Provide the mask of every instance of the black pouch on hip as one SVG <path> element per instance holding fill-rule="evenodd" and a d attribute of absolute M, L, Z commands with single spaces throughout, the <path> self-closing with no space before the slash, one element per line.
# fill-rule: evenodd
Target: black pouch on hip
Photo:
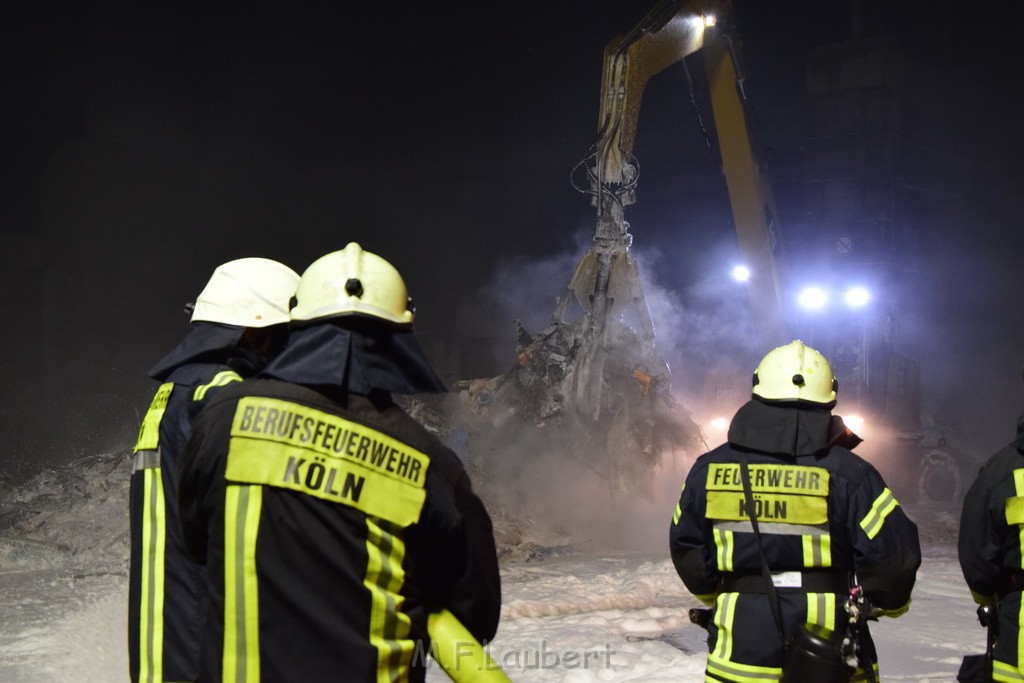
<path fill-rule="evenodd" d="M 818 625 L 804 625 L 796 630 L 786 647 L 783 681 L 815 681 L 815 683 L 847 683 L 851 680 L 854 670 L 846 662 L 842 653 L 843 635 Z"/>

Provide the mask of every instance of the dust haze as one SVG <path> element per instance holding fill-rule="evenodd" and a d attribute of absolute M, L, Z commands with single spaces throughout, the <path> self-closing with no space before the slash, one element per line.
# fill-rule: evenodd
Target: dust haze
<path fill-rule="evenodd" d="M 699 278 L 685 291 L 675 291 L 661 284 L 658 272 L 674 267 L 669 256 L 655 248 L 633 250 L 639 267 L 649 309 L 656 329 L 655 347 L 671 367 L 672 390 L 680 411 L 702 426 L 698 446 L 689 451 L 663 450 L 649 480 L 640 480 L 637 490 L 626 493 L 615 490 L 599 467 L 610 454 L 578 451 L 554 434 L 559 428 L 570 432 L 573 427 L 553 421 L 518 431 L 517 438 L 485 443 L 488 434 L 469 435 L 473 452 L 484 456 L 484 498 L 499 517 L 507 512 L 527 522 L 532 540 L 548 547 L 570 546 L 582 549 L 624 549 L 662 552 L 665 547 L 668 526 L 689 466 L 697 455 L 724 440 L 724 430 L 706 426 L 716 415 L 728 418 L 749 396 L 750 359 L 758 357 L 758 350 L 751 345 L 751 323 L 743 287 L 722 277 Z M 578 262 L 589 246 L 590 229 L 583 225 L 576 231 L 573 248 L 546 258 L 511 259 L 500 264 L 475 304 L 487 329 L 506 331 L 491 344 L 498 368 L 509 368 L 516 362 L 513 320 L 520 320 L 532 335 L 551 325 L 558 297 L 571 296 L 566 288 Z M 622 320 L 635 327 L 636 315 L 627 313 Z M 584 314 L 577 301 L 570 310 L 577 315 Z M 641 453 L 625 453 L 619 457 L 641 459 Z"/>

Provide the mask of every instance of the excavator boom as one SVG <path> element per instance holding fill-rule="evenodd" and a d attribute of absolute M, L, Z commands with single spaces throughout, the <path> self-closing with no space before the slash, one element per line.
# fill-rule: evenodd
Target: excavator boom
<path fill-rule="evenodd" d="M 625 260 L 631 241 L 622 208 L 634 202 L 637 172 L 632 153 L 643 95 L 650 78 L 698 51 L 703 55 L 719 147 L 741 256 L 751 272 L 750 288 L 751 306 L 757 331 L 765 342 L 775 341 L 780 331 L 780 241 L 776 226 L 777 213 L 771 188 L 757 157 L 740 76 L 738 48 L 731 34 L 732 8 L 729 0 L 661 0 L 630 32 L 611 41 L 605 49 L 598 133 L 589 187 L 597 209 L 594 253 L 586 255 L 580 265 L 595 262 L 579 270 L 570 287 L 578 300 L 593 315 L 593 326 L 603 328 L 605 312 L 600 304 L 616 284 L 608 281 L 616 260 Z M 643 292 L 639 283 L 619 283 L 620 290 Z M 628 278 L 636 268 L 621 268 Z M 645 304 L 639 301 L 643 321 Z"/>

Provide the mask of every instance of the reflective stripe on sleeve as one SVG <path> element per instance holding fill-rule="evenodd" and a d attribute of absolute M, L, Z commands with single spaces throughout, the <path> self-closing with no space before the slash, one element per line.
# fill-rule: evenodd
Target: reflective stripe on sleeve
<path fill-rule="evenodd" d="M 680 497 L 677 503 L 673 517 L 673 524 L 678 524 L 681 518 L 682 513 L 681 506 L 681 502 L 682 492 L 685 491 L 685 482 L 681 489 L 680 493 Z"/>
<path fill-rule="evenodd" d="M 227 485 L 225 496 L 224 601 L 224 634 L 222 664 L 224 683 L 260 683 L 258 584 L 256 568 L 256 543 L 262 504 L 262 486 Z"/>
<path fill-rule="evenodd" d="M 871 508 L 859 524 L 866 534 L 869 539 L 875 538 L 880 531 L 883 525 L 885 520 L 899 504 L 889 489 L 885 488 L 882 492 L 875 500 Z"/>
<path fill-rule="evenodd" d="M 132 475 L 141 472 L 142 482 L 142 497 L 140 567 L 139 644 L 139 683 L 161 683 L 163 679 L 163 624 L 166 530 L 166 502 L 160 465 L 159 442 L 160 427 L 174 384 L 168 381 L 158 388 L 143 419 L 133 451 Z"/>
<path fill-rule="evenodd" d="M 884 616 L 892 618 L 896 618 L 906 613 L 909 609 L 911 602 L 909 600 L 904 605 L 895 609 L 885 610 L 879 608 L 875 608 L 875 611 L 878 616 Z"/>
<path fill-rule="evenodd" d="M 201 401 L 205 398 L 208 391 L 213 388 L 224 386 L 232 382 L 239 381 L 243 379 L 238 373 L 230 370 L 220 372 L 214 376 L 212 380 L 207 384 L 199 386 L 194 390 L 193 397 L 193 401 Z"/>
<path fill-rule="evenodd" d="M 157 450 L 159 445 L 159 427 L 161 422 L 173 388 L 173 383 L 164 383 L 158 388 L 142 422 L 133 452 L 138 452 L 144 450 Z"/>
<path fill-rule="evenodd" d="M 161 468 L 146 468 L 143 473 L 143 508 L 141 562 L 141 595 L 139 621 L 139 682 L 144 683 L 160 683 L 162 679 L 164 580 L 166 529 L 166 511 Z"/>
<path fill-rule="evenodd" d="M 369 641 L 377 650 L 377 683 L 388 683 L 406 678 L 412 661 L 415 643 L 409 639 L 411 620 L 401 609 L 404 598 L 400 593 L 405 577 L 402 564 L 405 552 L 404 540 L 397 534 L 397 527 L 384 521 L 366 517 L 368 562 L 364 584 L 370 592 L 371 610 L 369 625 Z"/>

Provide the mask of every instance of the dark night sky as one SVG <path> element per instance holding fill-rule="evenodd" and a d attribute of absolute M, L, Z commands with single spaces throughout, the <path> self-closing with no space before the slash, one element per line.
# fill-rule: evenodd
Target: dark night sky
<path fill-rule="evenodd" d="M 2 338 L 4 390 L 0 422 L 6 441 L 0 461 L 14 468 L 129 446 L 153 386 L 144 373 L 182 335 L 188 319 L 181 312 L 219 262 L 252 254 L 277 258 L 301 272 L 310 261 L 353 240 L 387 257 L 402 271 L 419 306 L 418 327 L 439 350 L 454 330 L 484 335 L 475 325 L 501 325 L 536 312 L 484 305 L 480 295 L 501 271 L 514 289 L 539 286 L 515 281 L 515 266 L 574 254 L 592 225 L 593 209 L 568 183 L 569 170 L 586 154 L 596 129 L 602 47 L 630 27 L 649 9 L 646 2 L 579 1 L 500 3 L 216 3 L 201 6 L 102 1 L 24 3 L 2 10 L 0 30 L 6 123 L 0 149 L 2 280 L 10 313 Z M 1024 136 L 1019 127 L 1022 61 L 1013 48 L 1022 13 L 1013 2 L 989 3 L 956 18 L 952 2 L 871 2 L 865 3 L 868 32 L 898 34 L 909 52 L 950 75 L 948 97 L 959 121 L 951 144 L 964 164 L 946 171 L 964 179 L 926 260 L 933 292 L 912 330 L 930 404 L 950 415 L 979 454 L 1009 441 L 1022 399 L 1021 230 Z M 635 153 L 642 163 L 639 203 L 628 214 L 638 251 L 656 253 L 645 276 L 681 298 L 735 246 L 724 183 L 702 140 L 681 83 L 669 74 L 654 80 L 645 101 Z M 812 44 L 843 41 L 850 33 L 847 2 L 734 0 L 752 94 L 768 150 L 784 156 L 798 153 L 804 65 Z"/>

